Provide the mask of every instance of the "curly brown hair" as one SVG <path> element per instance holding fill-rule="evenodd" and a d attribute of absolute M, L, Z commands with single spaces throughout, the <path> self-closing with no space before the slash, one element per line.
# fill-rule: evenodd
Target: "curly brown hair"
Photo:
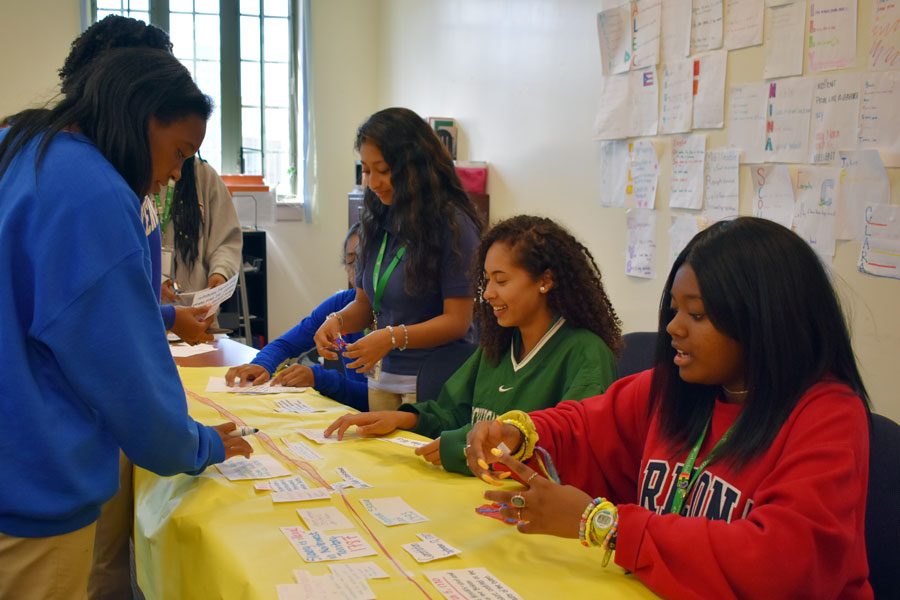
<path fill-rule="evenodd" d="M 499 326 L 489 303 L 485 302 L 482 295 L 487 283 L 483 267 L 488 250 L 496 243 L 505 243 L 512 250 L 519 266 L 538 279 L 547 269 L 552 273 L 554 284 L 547 295 L 549 308 L 555 314 L 562 316 L 575 327 L 586 329 L 598 335 L 614 353 L 618 354 L 621 344 L 621 324 L 603 286 L 600 271 L 590 251 L 567 230 L 549 218 L 519 215 L 497 223 L 483 236 L 478 251 L 478 259 L 473 277 L 477 284 L 479 302 L 475 304 L 474 313 L 481 335 L 481 345 L 488 360 L 496 365 L 512 341 L 513 329 Z"/>

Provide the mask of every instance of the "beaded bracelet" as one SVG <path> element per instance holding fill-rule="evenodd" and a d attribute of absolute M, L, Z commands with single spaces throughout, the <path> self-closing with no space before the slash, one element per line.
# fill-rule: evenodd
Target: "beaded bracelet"
<path fill-rule="evenodd" d="M 611 556 L 616 547 L 617 539 L 618 517 L 617 515 L 615 521 L 604 539 L 601 545 L 605 550 L 601 565 L 602 567 L 606 567 L 608 564 Z"/>
<path fill-rule="evenodd" d="M 396 344 L 396 340 L 394 334 L 393 326 L 389 325 L 388 324 L 385 328 L 388 332 L 390 336 L 391 340 L 391 348 L 394 349 L 397 347 Z"/>
<path fill-rule="evenodd" d="M 603 540 L 616 520 L 617 516 L 617 510 L 614 504 L 608 500 L 602 502 L 592 510 L 588 516 L 588 522 L 586 526 L 585 538 L 589 545 L 601 546 Z M 601 520 L 601 528 L 597 528 L 597 519 Z"/>
<path fill-rule="evenodd" d="M 406 350 L 408 346 L 408 330 L 405 324 L 398 325 L 403 329 L 404 337 L 403 345 L 397 349 L 402 352 Z"/>
<path fill-rule="evenodd" d="M 331 313 L 327 315 L 326 320 L 331 318 L 334 317 L 338 319 L 340 328 L 343 329 L 344 325 L 344 321 L 342 315 L 336 312 L 331 312 Z"/>
<path fill-rule="evenodd" d="M 515 459 L 521 461 L 528 460 L 533 455 L 535 447 L 539 439 L 533 423 L 527 413 L 519 410 L 513 410 L 499 416 L 498 419 L 502 423 L 511 425 L 517 428 L 523 436 L 523 441 L 518 451 L 511 455 Z"/>
<path fill-rule="evenodd" d="M 596 497 L 587 506 L 581 516 L 579 526 L 579 540 L 583 546 L 588 547 L 590 544 L 587 537 L 588 531 L 588 523 L 589 517 L 596 507 L 605 501 L 605 498 L 601 497 Z"/>

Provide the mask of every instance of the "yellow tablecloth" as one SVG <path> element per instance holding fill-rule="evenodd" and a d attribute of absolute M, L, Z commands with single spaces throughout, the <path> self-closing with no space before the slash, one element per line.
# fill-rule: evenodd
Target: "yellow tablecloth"
<path fill-rule="evenodd" d="M 374 439 L 356 439 L 339 444 L 315 445 L 293 431 L 298 428 L 323 428 L 348 409 L 310 390 L 300 396 L 311 406 L 326 408 L 326 412 L 306 415 L 274 413 L 274 399 L 299 395 L 260 396 L 204 393 L 208 377 L 224 375 L 225 368 L 181 368 L 181 375 L 187 388 L 210 399 L 248 424 L 260 428 L 286 453 L 282 436 L 308 442 L 325 459 L 311 462 L 328 483 L 342 480 L 334 470 L 343 465 L 355 476 L 374 486 L 369 489 L 350 489 L 343 491 L 357 512 L 391 555 L 408 571 L 432 599 L 442 597 L 424 576 L 422 571 L 483 567 L 524 598 L 634 598 L 655 597 L 638 581 L 611 563 L 607 569 L 600 568 L 600 550 L 582 548 L 577 541 L 519 534 L 514 527 L 475 513 L 487 485 L 476 479 L 448 473 L 423 461 L 408 448 Z M 327 562 L 305 563 L 278 528 L 304 525 L 295 510 L 335 505 L 380 554 L 349 562 L 373 560 L 392 577 L 369 581 L 378 598 L 425 598 L 424 594 L 393 565 L 339 497 L 318 501 L 273 504 L 268 493 L 254 490 L 253 481 L 230 482 L 211 466 L 203 475 L 161 478 L 138 468 L 135 474 L 135 545 L 138 581 L 148 600 L 191 599 L 275 599 L 277 583 L 293 583 L 292 570 L 303 569 L 317 575 L 329 573 Z M 430 521 L 408 525 L 385 527 L 361 506 L 358 499 L 399 496 Z M 420 565 L 400 545 L 417 541 L 416 533 L 432 533 L 462 551 L 461 555 Z M 190 398 L 189 412 L 202 423 L 215 424 L 225 421 L 215 409 Z M 257 455 L 267 452 L 259 439 L 248 437 Z M 285 464 L 292 473 L 303 475 L 295 465 Z M 404 437 L 422 439 L 408 432 L 398 432 Z"/>

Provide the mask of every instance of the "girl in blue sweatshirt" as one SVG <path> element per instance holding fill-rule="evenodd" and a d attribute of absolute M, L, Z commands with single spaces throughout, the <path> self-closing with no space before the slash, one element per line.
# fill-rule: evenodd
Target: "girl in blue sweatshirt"
<path fill-rule="evenodd" d="M 0 323 L 7 376 L 0 383 L 0 419 L 8 426 L 0 444 L 0 479 L 9 483 L 0 495 L 0 597 L 52 597 L 55 589 L 81 596 L 86 588 L 96 521 L 101 506 L 117 489 L 119 447 L 134 463 L 159 474 L 199 473 L 209 465 L 252 450 L 245 440 L 227 436 L 234 424 L 207 427 L 189 417 L 183 390 L 166 342 L 152 275 L 159 267 L 158 238 L 147 238 L 147 231 L 157 227 L 154 209 L 140 199 L 178 172 L 185 158 L 195 153 L 202 142 L 212 106 L 183 66 L 165 50 L 125 49 L 104 53 L 72 83 L 54 109 L 20 112 L 10 128 L 0 131 L 0 290 Z"/>

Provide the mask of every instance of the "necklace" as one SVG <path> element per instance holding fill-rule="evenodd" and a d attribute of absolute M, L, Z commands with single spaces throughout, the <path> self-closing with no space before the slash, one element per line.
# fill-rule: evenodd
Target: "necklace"
<path fill-rule="evenodd" d="M 705 460 L 694 471 L 694 465 L 704 440 L 710 427 L 712 418 L 711 416 L 699 438 L 689 453 L 677 478 L 674 483 L 676 488 L 670 511 L 673 514 L 681 514 L 683 504 L 692 487 L 702 472 L 714 458 L 720 447 L 726 442 L 732 431 L 734 424 L 732 424 L 710 451 Z"/>
<path fill-rule="evenodd" d="M 749 393 L 749 389 L 739 390 L 732 390 L 723 385 L 722 384 L 722 388 L 727 394 L 734 395 L 745 395 Z"/>

